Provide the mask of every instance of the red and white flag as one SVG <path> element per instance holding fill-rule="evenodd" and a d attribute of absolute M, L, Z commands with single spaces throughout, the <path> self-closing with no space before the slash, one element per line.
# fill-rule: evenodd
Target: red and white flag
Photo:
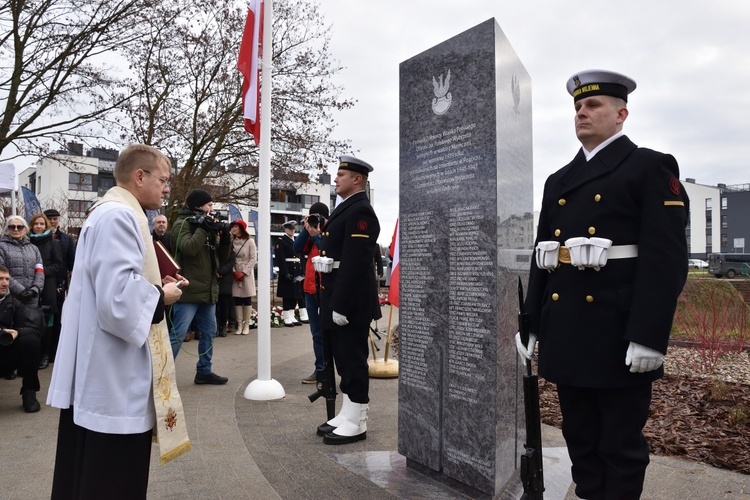
<path fill-rule="evenodd" d="M 400 273 L 399 254 L 399 222 L 397 221 L 389 252 L 392 259 L 392 270 L 390 278 L 388 300 L 394 307 L 399 307 L 399 285 L 400 287 L 399 278 Z"/>
<path fill-rule="evenodd" d="M 248 12 L 239 52 L 238 61 L 238 69 L 243 75 L 242 95 L 243 107 L 244 127 L 247 132 L 253 135 L 256 146 L 260 141 L 260 72 L 259 63 L 262 52 L 263 28 L 263 0 L 250 0 Z"/>

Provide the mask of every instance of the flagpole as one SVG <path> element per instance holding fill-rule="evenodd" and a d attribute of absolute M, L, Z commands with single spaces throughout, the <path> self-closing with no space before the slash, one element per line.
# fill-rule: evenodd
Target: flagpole
<path fill-rule="evenodd" d="M 261 71 L 262 76 L 261 95 L 259 180 L 258 185 L 259 208 L 258 221 L 258 251 L 260 255 L 271 251 L 270 234 L 270 163 L 271 149 L 270 145 L 271 133 L 271 80 L 273 0 L 264 0 L 263 13 L 264 11 Z M 257 378 L 248 385 L 244 392 L 245 399 L 264 401 L 285 398 L 284 387 L 277 381 L 271 378 L 271 338 L 270 333 L 271 295 L 271 267 L 269 258 L 258 258 L 258 317 Z"/>

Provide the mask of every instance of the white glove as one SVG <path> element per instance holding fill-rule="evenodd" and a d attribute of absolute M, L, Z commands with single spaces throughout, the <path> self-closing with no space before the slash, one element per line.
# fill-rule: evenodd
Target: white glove
<path fill-rule="evenodd" d="M 339 326 L 345 326 L 349 323 L 347 318 L 343 315 L 336 312 L 337 311 L 332 311 L 332 318 L 334 322 L 335 323 Z"/>
<path fill-rule="evenodd" d="M 519 331 L 515 337 L 517 349 L 523 366 L 526 366 L 527 360 L 531 360 L 533 356 L 537 340 L 537 336 L 531 332 L 529 335 L 529 339 L 528 343 L 525 347 L 521 340 L 521 336 Z"/>
<path fill-rule="evenodd" d="M 662 366 L 664 355 L 660 352 L 651 348 L 632 342 L 630 342 L 627 352 L 625 362 L 626 365 L 631 365 L 630 373 L 642 373 L 655 370 Z"/>

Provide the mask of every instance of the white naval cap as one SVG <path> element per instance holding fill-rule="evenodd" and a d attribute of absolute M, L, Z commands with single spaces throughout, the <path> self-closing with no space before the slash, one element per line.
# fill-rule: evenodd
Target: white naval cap
<path fill-rule="evenodd" d="M 584 98 L 596 95 L 607 95 L 623 99 L 627 102 L 627 95 L 636 89 L 636 82 L 632 79 L 622 74 L 612 71 L 595 69 L 578 72 L 567 80 L 567 90 L 574 98 L 574 102 Z"/>
<path fill-rule="evenodd" d="M 339 169 L 349 170 L 357 172 L 363 174 L 367 176 L 373 171 L 373 167 L 367 163 L 353 156 L 347 155 L 343 155 L 339 159 L 340 161 L 339 165 Z"/>

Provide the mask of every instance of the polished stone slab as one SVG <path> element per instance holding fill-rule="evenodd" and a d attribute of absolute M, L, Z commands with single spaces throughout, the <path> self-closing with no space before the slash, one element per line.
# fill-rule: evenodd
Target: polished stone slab
<path fill-rule="evenodd" d="M 400 64 L 400 347 L 398 451 L 408 459 L 407 466 L 418 464 L 495 497 L 518 482 L 518 459 L 524 438 L 519 368 L 513 338 L 517 329 L 517 279 L 527 280 L 533 236 L 531 80 L 496 21 L 492 18 Z"/>
<path fill-rule="evenodd" d="M 442 475 L 436 475 L 426 468 L 407 467 L 407 459 L 396 452 L 388 451 L 332 453 L 329 455 L 345 468 L 365 478 L 398 498 L 418 500 L 445 500 L 461 498 L 474 499 L 492 499 L 490 495 Z M 570 476 L 570 461 L 565 447 L 543 448 L 543 463 L 545 479 L 544 500 L 563 500 L 576 497 L 572 494 L 572 482 Z M 502 498 L 519 499 L 523 491 L 517 488 L 513 491 L 507 493 Z"/>

